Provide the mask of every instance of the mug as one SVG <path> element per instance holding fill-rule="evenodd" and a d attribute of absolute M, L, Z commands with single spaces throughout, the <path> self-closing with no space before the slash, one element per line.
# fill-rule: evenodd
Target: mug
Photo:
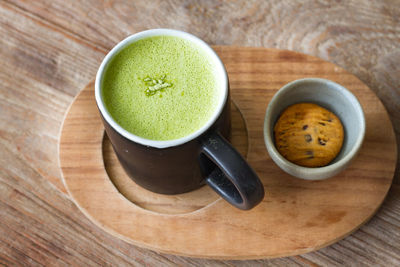
<path fill-rule="evenodd" d="M 227 73 L 222 62 L 212 48 L 200 39 L 188 33 L 176 30 L 166 29 L 154 29 L 133 34 L 116 45 L 106 56 L 102 62 L 96 75 L 95 88 L 95 99 L 102 118 L 106 133 L 111 141 L 113 148 L 122 166 L 131 179 L 141 186 L 153 192 L 164 194 L 178 194 L 188 192 L 207 184 L 224 199 L 237 208 L 244 210 L 250 209 L 257 205 L 264 198 L 264 188 L 256 173 L 227 140 L 231 130 L 229 84 Z M 146 139 L 133 134 L 124 129 L 115 121 L 107 110 L 103 100 L 102 91 L 102 85 L 106 68 L 115 55 L 127 46 L 141 39 L 155 36 L 172 36 L 179 37 L 194 43 L 211 58 L 216 67 L 216 76 L 220 81 L 221 96 L 218 102 L 216 110 L 204 125 L 196 131 L 179 139 L 162 141 Z"/>

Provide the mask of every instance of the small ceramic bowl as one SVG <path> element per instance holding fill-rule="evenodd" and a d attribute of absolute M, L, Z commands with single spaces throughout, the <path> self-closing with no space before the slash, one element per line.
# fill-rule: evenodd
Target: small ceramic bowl
<path fill-rule="evenodd" d="M 364 139 L 366 125 L 363 110 L 358 100 L 352 93 L 342 86 L 334 82 L 325 79 L 315 78 L 306 78 L 291 82 L 282 87 L 272 98 L 267 108 L 264 124 L 264 138 L 267 150 L 273 161 L 284 171 L 296 177 L 308 180 L 319 180 L 328 178 L 336 175 L 345 169 L 354 158 L 361 147 Z M 284 109 L 293 104 L 302 102 L 309 102 L 317 104 L 329 110 L 339 117 L 343 125 L 344 131 L 344 141 L 340 152 L 336 158 L 327 166 L 312 168 L 299 166 L 287 160 L 280 154 L 275 146 L 273 129 L 275 123 Z"/>

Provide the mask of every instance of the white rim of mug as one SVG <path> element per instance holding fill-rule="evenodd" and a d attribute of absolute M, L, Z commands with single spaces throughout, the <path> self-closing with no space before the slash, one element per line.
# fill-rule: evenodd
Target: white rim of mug
<path fill-rule="evenodd" d="M 196 138 L 208 130 L 218 118 L 224 108 L 228 95 L 228 76 L 223 63 L 216 53 L 206 42 L 195 36 L 186 32 L 170 29 L 152 29 L 150 30 L 142 31 L 129 36 L 117 44 L 104 58 L 97 72 L 95 83 L 95 98 L 99 109 L 104 118 L 111 127 L 124 137 L 136 143 L 146 146 L 158 148 L 166 148 L 181 145 L 195 139 Z M 220 81 L 220 86 L 222 91 L 215 110 L 213 114 L 207 122 L 200 128 L 196 131 L 188 135 L 178 139 L 168 140 L 153 140 L 144 138 L 133 134 L 126 130 L 114 120 L 104 105 L 101 92 L 101 85 L 105 70 L 108 64 L 115 55 L 128 45 L 142 39 L 156 36 L 172 36 L 179 37 L 192 42 L 199 46 L 202 50 L 210 56 L 217 72 L 216 76 Z"/>
<path fill-rule="evenodd" d="M 308 180 L 318 180 L 330 177 L 329 173 L 336 174 L 342 167 L 347 165 L 359 151 L 364 139 L 366 126 L 364 113 L 361 105 L 357 98 L 347 89 L 339 84 L 327 79 L 317 78 L 305 78 L 301 79 L 295 80 L 283 86 L 272 98 L 267 108 L 264 124 L 264 136 L 265 144 L 269 153 L 275 156 L 270 155 L 272 159 L 281 165 L 281 168 L 288 172 L 291 170 L 296 169 L 296 176 Z M 281 94 L 297 84 L 310 81 L 313 82 L 325 84 L 329 84 L 342 94 L 346 96 L 355 107 L 359 118 L 361 118 L 360 123 L 360 131 L 352 148 L 343 158 L 336 162 L 326 166 L 313 168 L 309 167 L 304 167 L 293 163 L 284 158 L 278 151 L 275 146 L 275 144 L 269 130 L 268 125 L 271 125 L 271 114 L 276 105 L 277 105 L 275 100 L 279 98 Z M 316 178 L 321 177 L 323 178 Z"/>

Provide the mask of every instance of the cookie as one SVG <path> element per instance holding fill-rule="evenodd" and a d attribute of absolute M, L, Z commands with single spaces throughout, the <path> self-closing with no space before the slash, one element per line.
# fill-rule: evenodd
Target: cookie
<path fill-rule="evenodd" d="M 274 127 L 274 134 L 275 144 L 280 154 L 288 160 L 298 165 L 306 167 L 318 167 L 325 166 L 331 162 L 339 153 L 343 143 L 344 133 L 342 124 L 339 118 L 334 114 L 326 109 L 311 103 L 300 103 L 288 107 L 280 116 Z"/>

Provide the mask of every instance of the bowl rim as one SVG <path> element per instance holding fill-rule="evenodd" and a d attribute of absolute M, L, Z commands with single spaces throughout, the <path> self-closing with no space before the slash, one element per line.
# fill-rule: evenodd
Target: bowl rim
<path fill-rule="evenodd" d="M 334 176 L 345 168 L 357 154 L 361 147 L 365 137 L 366 125 L 364 112 L 360 103 L 353 93 L 341 85 L 333 81 L 321 78 L 302 78 L 290 82 L 286 84 L 277 91 L 271 99 L 267 106 L 263 129 L 264 141 L 268 152 L 273 161 L 282 169 L 286 172 L 294 176 L 307 180 L 319 180 L 328 178 Z M 268 127 L 271 123 L 272 112 L 277 106 L 277 100 L 281 95 L 290 90 L 299 84 L 305 83 L 310 82 L 318 83 L 324 86 L 328 85 L 343 94 L 350 98 L 350 101 L 353 102 L 360 118 L 360 131 L 353 146 L 347 154 L 341 159 L 331 164 L 321 167 L 304 167 L 293 163 L 284 158 L 278 151 L 275 146 L 272 131 Z"/>

